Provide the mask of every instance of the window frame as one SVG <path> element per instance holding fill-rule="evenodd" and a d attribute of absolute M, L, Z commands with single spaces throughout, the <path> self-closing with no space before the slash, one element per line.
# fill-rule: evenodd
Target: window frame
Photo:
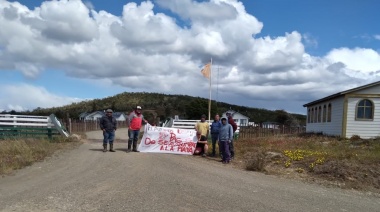
<path fill-rule="evenodd" d="M 364 98 L 365 99 L 361 99 L 357 101 L 355 108 L 355 121 L 373 121 L 374 119 L 374 112 L 375 106 L 374 102 L 370 99 Z M 359 105 L 362 101 L 366 101 L 366 100 L 370 102 L 371 104 L 371 118 L 358 118 L 358 113 L 359 107 L 363 108 L 363 116 L 365 116 L 365 111 L 367 106 L 363 105 L 365 106 L 359 106 Z"/>

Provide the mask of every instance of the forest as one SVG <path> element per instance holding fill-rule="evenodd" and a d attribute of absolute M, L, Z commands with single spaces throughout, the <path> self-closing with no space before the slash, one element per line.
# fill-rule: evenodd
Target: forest
<path fill-rule="evenodd" d="M 177 115 L 182 119 L 199 119 L 202 114 L 208 114 L 208 99 L 199 97 L 194 97 L 186 95 L 172 95 L 157 93 L 135 92 L 126 92 L 101 99 L 96 99 L 88 100 L 59 107 L 45 108 L 39 107 L 31 111 L 26 111 L 20 112 L 12 111 L 8 112 L 4 111 L 2 113 L 33 115 L 39 115 L 46 116 L 54 113 L 58 118 L 64 119 L 65 118 L 78 119 L 80 114 L 84 112 L 90 113 L 96 111 L 102 111 L 110 108 L 116 112 L 124 112 L 128 114 L 138 105 L 142 106 L 144 115 L 147 119 L 160 118 L 160 120 L 164 120 L 169 117 L 173 117 Z M 230 109 L 249 117 L 249 121 L 257 123 L 270 122 L 276 122 L 280 124 L 291 125 L 298 125 L 305 126 L 306 116 L 301 114 L 290 114 L 283 110 L 269 110 L 261 108 L 255 108 L 231 104 L 220 102 L 212 101 L 211 106 L 211 112 L 212 116 L 217 113 L 220 114 Z"/>

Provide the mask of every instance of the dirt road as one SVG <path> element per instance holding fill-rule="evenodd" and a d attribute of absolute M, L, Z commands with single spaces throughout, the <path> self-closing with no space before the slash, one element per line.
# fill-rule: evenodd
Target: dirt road
<path fill-rule="evenodd" d="M 38 163 L 19 171 L 13 176 L 7 176 L 0 179 L 0 211 L 335 211 L 380 211 L 380 198 L 358 192 L 322 187 L 253 172 L 238 170 L 228 165 L 224 165 L 215 161 L 199 157 L 162 154 L 132 153 L 125 153 L 126 143 L 115 142 L 116 152 L 101 153 L 101 140 L 89 140 L 76 149 L 65 152 L 48 159 L 44 162 Z M 97 132 L 87 138 L 95 138 Z"/>

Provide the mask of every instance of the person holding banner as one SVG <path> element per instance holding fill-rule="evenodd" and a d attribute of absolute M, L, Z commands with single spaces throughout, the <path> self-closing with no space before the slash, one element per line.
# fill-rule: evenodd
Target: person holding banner
<path fill-rule="evenodd" d="M 205 157 L 206 155 L 207 150 L 208 152 L 208 146 L 207 137 L 203 135 L 202 134 L 200 131 L 197 131 L 196 138 L 197 136 L 197 140 L 196 149 L 195 147 L 194 155 L 200 155 L 201 153 L 202 157 Z"/>
<path fill-rule="evenodd" d="M 222 125 L 219 131 L 219 144 L 221 148 L 220 148 L 222 152 L 222 160 L 223 164 L 225 164 L 229 163 L 231 159 L 229 145 L 232 141 L 233 137 L 233 127 L 228 123 L 226 118 L 223 117 L 221 120 L 222 121 Z"/>
<path fill-rule="evenodd" d="M 138 152 L 137 149 L 137 143 L 139 135 L 140 130 L 142 125 L 142 121 L 146 122 L 147 124 L 147 120 L 145 120 L 143 115 L 141 112 L 142 109 L 141 106 L 137 106 L 134 111 L 129 114 L 128 119 L 128 127 L 129 125 L 128 131 L 128 135 L 129 139 L 128 140 L 128 147 L 127 152 L 129 152 L 131 151 L 132 143 L 133 145 L 133 152 Z"/>

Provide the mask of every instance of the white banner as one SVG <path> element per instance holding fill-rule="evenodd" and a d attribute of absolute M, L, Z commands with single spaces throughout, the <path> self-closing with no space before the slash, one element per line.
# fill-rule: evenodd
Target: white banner
<path fill-rule="evenodd" d="M 190 130 L 173 128 L 157 127 L 146 124 L 144 130 L 144 134 L 140 143 L 138 149 L 141 152 L 166 153 L 177 154 L 191 155 L 194 153 L 197 141 L 196 134 L 195 130 Z"/>

